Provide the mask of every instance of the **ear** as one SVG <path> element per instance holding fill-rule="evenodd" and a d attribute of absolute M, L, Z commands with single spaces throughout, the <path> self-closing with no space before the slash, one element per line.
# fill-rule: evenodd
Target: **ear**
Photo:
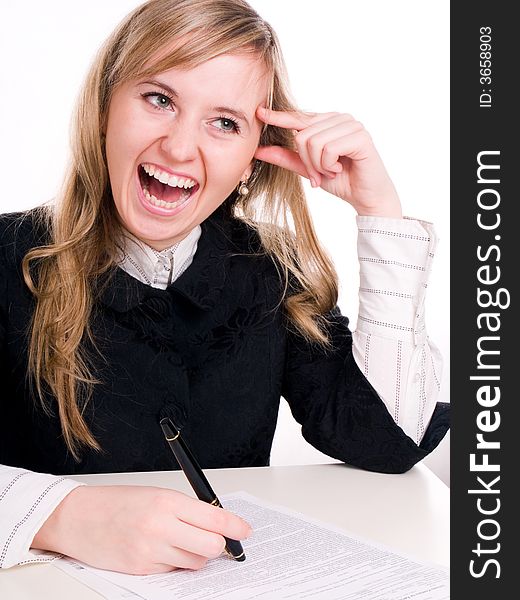
<path fill-rule="evenodd" d="M 254 169 L 255 164 L 255 160 L 253 159 L 246 169 L 244 171 L 241 178 L 241 181 L 247 181 L 251 176 Z"/>

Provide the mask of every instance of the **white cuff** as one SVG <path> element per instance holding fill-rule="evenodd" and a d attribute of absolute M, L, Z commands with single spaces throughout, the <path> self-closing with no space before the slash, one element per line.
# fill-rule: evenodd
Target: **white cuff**
<path fill-rule="evenodd" d="M 419 444 L 433 414 L 440 386 L 442 359 L 437 349 L 427 337 L 424 310 L 426 291 L 437 241 L 432 223 L 408 219 L 358 216 L 358 250 L 360 265 L 359 309 L 357 327 L 353 334 L 353 351 L 356 362 L 385 404 L 395 421 L 414 442 Z"/>
<path fill-rule="evenodd" d="M 47 474 L 41 474 L 22 469 L 0 465 L 0 568 L 5 568 L 20 564 L 24 564 L 32 562 L 47 562 L 57 556 L 52 553 L 38 551 L 29 549 L 35 535 L 49 516 L 70 491 L 83 484 L 73 480 Z"/>
<path fill-rule="evenodd" d="M 360 278 L 359 311 L 357 329 L 364 333 L 405 340 L 416 345 L 423 342 L 425 338 L 424 305 L 425 293 L 437 242 L 437 238 L 432 223 L 407 218 L 401 219 L 380 217 L 358 216 L 358 253 L 360 265 Z"/>

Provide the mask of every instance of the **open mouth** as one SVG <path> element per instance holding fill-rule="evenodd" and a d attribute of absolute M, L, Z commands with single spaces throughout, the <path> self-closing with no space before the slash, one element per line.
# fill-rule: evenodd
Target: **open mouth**
<path fill-rule="evenodd" d="M 187 202 L 192 195 L 198 190 L 199 184 L 193 179 L 177 175 L 172 175 L 148 163 L 144 163 L 138 166 L 138 174 L 143 193 L 147 201 L 154 206 L 165 209 L 173 209 Z"/>

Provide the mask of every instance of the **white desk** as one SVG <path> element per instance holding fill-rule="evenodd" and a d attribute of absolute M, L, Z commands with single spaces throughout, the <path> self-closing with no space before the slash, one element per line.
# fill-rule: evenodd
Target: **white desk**
<path fill-rule="evenodd" d="M 403 475 L 384 475 L 359 470 L 340 464 L 324 465 L 206 470 L 208 478 L 218 495 L 241 490 L 343 528 L 366 539 L 380 542 L 418 559 L 447 566 L 449 562 L 449 488 L 422 463 Z M 51 564 L 16 567 L 0 572 L 0 599 L 11 600 L 100 600 L 101 596 L 59 570 Z M 73 478 L 93 484 L 139 484 L 173 488 L 194 495 L 182 472 L 157 472 L 151 473 L 111 474 L 78 476 Z"/>

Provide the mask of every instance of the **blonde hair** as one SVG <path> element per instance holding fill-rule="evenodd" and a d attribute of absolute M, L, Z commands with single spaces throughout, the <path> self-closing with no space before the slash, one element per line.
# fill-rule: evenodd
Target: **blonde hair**
<path fill-rule="evenodd" d="M 268 105 L 275 110 L 295 110 L 287 88 L 285 67 L 278 40 L 272 28 L 243 0 L 151 0 L 138 7 L 124 19 L 100 49 L 87 75 L 74 116 L 71 140 L 71 162 L 55 206 L 40 210 L 50 232 L 50 244 L 32 250 L 25 256 L 23 267 L 25 279 L 36 299 L 29 344 L 29 371 L 37 393 L 48 411 L 47 395 L 56 399 L 64 439 L 69 450 L 77 460 L 81 446 L 101 450 L 82 415 L 95 381 L 90 369 L 85 347 L 96 348 L 89 323 L 94 303 L 92 285 L 115 265 L 121 231 L 111 194 L 103 136 L 112 93 L 119 84 L 139 77 L 162 72 L 174 67 L 192 68 L 214 57 L 228 53 L 250 53 L 264 63 L 270 78 Z M 251 191 L 245 199 L 234 192 L 227 200 L 231 212 L 256 229 L 266 252 L 272 256 L 285 285 L 284 306 L 289 321 L 305 338 L 327 345 L 328 340 L 324 330 L 324 315 L 337 302 L 337 277 L 331 262 L 317 241 L 299 175 L 258 160 L 248 185 Z M 259 144 L 294 147 L 292 134 L 284 129 L 266 126 Z M 172 46 L 172 41 L 183 39 L 183 43 Z"/>

